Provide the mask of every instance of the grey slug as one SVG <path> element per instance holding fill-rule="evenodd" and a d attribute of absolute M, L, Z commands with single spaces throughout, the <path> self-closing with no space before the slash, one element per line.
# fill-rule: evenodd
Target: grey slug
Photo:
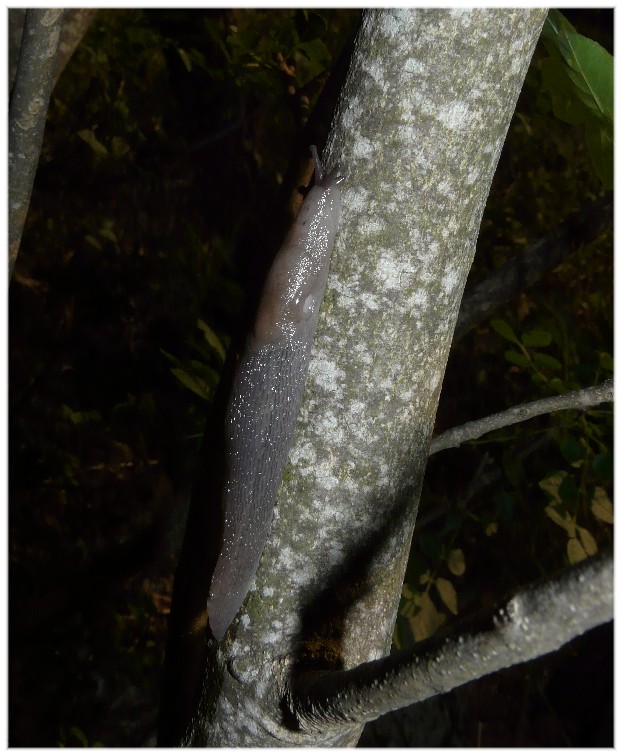
<path fill-rule="evenodd" d="M 325 289 L 330 258 L 339 219 L 341 202 L 337 169 L 325 175 L 315 146 L 311 150 L 315 163 L 315 182 L 304 200 L 294 223 L 276 256 L 265 283 L 253 328 L 237 367 L 225 420 L 225 446 L 226 470 L 222 501 L 224 518 L 223 541 L 212 580 L 207 605 L 210 626 L 215 639 L 221 640 L 239 609 L 255 576 L 271 523 L 276 496 L 291 444 L 305 382 L 312 342 L 316 328 L 319 308 Z"/>

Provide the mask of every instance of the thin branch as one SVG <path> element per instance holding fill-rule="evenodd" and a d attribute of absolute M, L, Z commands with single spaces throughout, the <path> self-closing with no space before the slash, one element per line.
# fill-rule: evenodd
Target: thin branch
<path fill-rule="evenodd" d="M 565 572 L 561 576 L 519 592 L 494 614 L 484 630 L 448 640 L 442 645 L 426 643 L 427 651 L 416 648 L 363 664 L 351 670 L 303 676 L 288 697 L 288 704 L 302 730 L 310 731 L 370 721 L 390 711 L 427 699 L 504 668 L 528 661 L 556 650 L 579 635 L 613 618 L 613 562 L 611 554 L 590 559 Z"/>
<path fill-rule="evenodd" d="M 485 280 L 466 293 L 462 302 L 454 336 L 454 342 L 482 321 L 498 308 L 529 286 L 533 285 L 547 272 L 555 268 L 572 252 L 584 244 L 589 243 L 600 235 L 603 231 L 612 227 L 613 210 L 612 205 L 612 195 L 608 193 L 570 216 L 542 239 L 515 256 Z"/>
<path fill-rule="evenodd" d="M 9 279 L 12 274 L 19 248 L 42 144 L 48 106 L 53 83 L 63 15 L 62 9 L 47 8 L 43 9 L 29 9 L 26 14 L 23 36 L 9 113 Z"/>
<path fill-rule="evenodd" d="M 451 429 L 434 438 L 431 443 L 429 455 L 451 448 L 455 448 L 467 441 L 474 440 L 489 432 L 521 422 L 528 420 L 540 415 L 568 409 L 584 410 L 595 405 L 613 400 L 614 384 L 613 378 L 602 383 L 602 384 L 566 393 L 560 396 L 551 397 L 516 406 L 509 409 L 465 424 Z"/>

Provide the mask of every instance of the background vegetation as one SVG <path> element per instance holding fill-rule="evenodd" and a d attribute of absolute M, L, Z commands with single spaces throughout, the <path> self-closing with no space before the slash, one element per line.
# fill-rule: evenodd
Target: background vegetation
<path fill-rule="evenodd" d="M 275 207 L 295 149 L 306 149 L 304 127 L 334 64 L 360 19 L 352 11 L 126 11 L 101 11 L 54 90 L 39 169 L 10 294 L 10 741 L 11 745 L 139 745 L 153 742 L 172 578 L 197 447 L 226 349 L 241 329 L 271 252 Z M 601 407 L 584 414 L 564 412 L 514 427 L 430 459 L 395 641 L 401 646 L 493 601 L 503 593 L 612 543 L 612 411 Z M 600 382 L 612 374 L 612 234 L 607 232 L 566 259 L 557 269 L 457 342 L 447 367 L 436 432 L 522 402 Z M 604 191 L 583 120 L 561 121 L 545 81 L 550 50 L 539 44 L 493 184 L 470 280 L 474 285 Z M 554 657 L 482 681 L 478 694 L 458 690 L 459 705 L 470 712 L 453 745 L 592 745 L 612 742 L 612 648 L 609 627 L 603 627 Z M 580 32 L 612 50 L 612 13 L 594 10 L 566 14 Z"/>

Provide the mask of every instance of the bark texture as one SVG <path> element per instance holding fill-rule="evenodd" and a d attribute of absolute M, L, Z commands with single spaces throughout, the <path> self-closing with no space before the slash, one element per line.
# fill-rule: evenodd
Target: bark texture
<path fill-rule="evenodd" d="M 66 66 L 95 17 L 98 9 L 83 9 L 77 8 L 64 11 L 58 50 L 55 65 L 53 87 L 55 86 Z M 9 90 L 14 83 L 26 14 L 26 8 L 12 8 L 8 10 L 9 32 Z"/>
<path fill-rule="evenodd" d="M 40 154 L 49 100 L 54 80 L 55 65 L 62 25 L 63 10 L 50 8 L 46 9 L 28 9 L 26 16 L 14 88 L 12 93 L 9 117 L 9 277 L 13 270 L 29 205 L 32 188 Z"/>
<path fill-rule="evenodd" d="M 339 161 L 346 179 L 342 186 L 343 210 L 296 435 L 280 490 L 274 523 L 256 577 L 256 585 L 220 645 L 208 639 L 201 701 L 180 743 L 197 746 L 345 746 L 357 743 L 363 723 L 342 720 L 339 725 L 310 732 L 283 703 L 294 679 L 304 672 L 345 670 L 382 657 L 389 651 L 434 419 L 453 331 L 472 258 L 481 217 L 502 145 L 546 12 L 542 10 L 433 10 L 370 10 L 365 16 L 324 158 L 329 168 Z"/>
<path fill-rule="evenodd" d="M 487 621 L 474 632 L 464 632 L 444 642 L 434 638 L 418 647 L 358 666 L 354 669 L 303 681 L 292 704 L 297 709 L 306 729 L 324 731 L 330 726 L 339 726 L 341 721 L 370 721 L 394 709 L 395 697 L 403 706 L 425 700 L 495 671 L 528 661 L 555 650 L 586 631 L 612 620 L 614 605 L 612 556 L 608 554 L 589 560 L 541 585 L 531 586 L 515 595 Z"/>

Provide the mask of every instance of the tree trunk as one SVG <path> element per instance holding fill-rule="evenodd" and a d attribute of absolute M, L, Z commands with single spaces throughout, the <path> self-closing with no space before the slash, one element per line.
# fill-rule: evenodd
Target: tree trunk
<path fill-rule="evenodd" d="M 28 210 L 33 185 L 42 144 L 50 95 L 52 90 L 63 16 L 62 9 L 29 9 L 26 13 L 14 87 L 11 94 L 9 116 L 9 280 L 13 271 Z"/>
<path fill-rule="evenodd" d="M 545 16 L 545 10 L 415 10 L 367 11 L 324 156 L 328 169 L 338 160 L 343 174 L 343 211 L 295 438 L 280 491 L 273 525 L 256 577 L 256 583 L 221 644 L 207 638 L 197 612 L 193 662 L 206 669 L 198 695 L 160 743 L 202 746 L 344 746 L 356 744 L 363 725 L 346 721 L 310 731 L 286 707 L 287 692 L 301 673 L 340 671 L 383 656 L 389 652 L 441 385 L 465 282 L 472 262 L 480 221 L 508 126 Z M 194 573 L 197 595 L 207 596 L 203 567 Z M 218 503 L 195 496 L 192 509 L 205 511 Z M 185 690 L 168 688 L 165 695 L 175 698 Z"/>

